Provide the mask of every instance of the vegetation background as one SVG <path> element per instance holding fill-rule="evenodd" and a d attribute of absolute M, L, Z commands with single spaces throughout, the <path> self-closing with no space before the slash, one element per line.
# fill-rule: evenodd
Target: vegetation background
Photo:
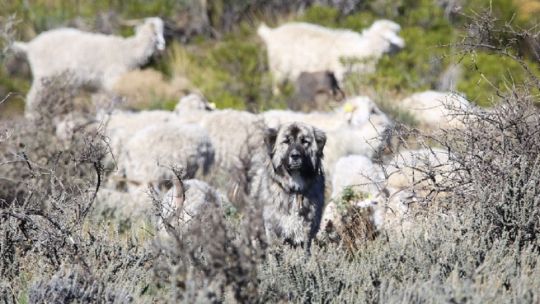
<path fill-rule="evenodd" d="M 428 303 L 540 303 L 540 121 L 537 108 L 539 83 L 538 2 L 529 0 L 414 1 L 410 0 L 232 1 L 112 0 L 82 1 L 38 0 L 0 0 L 2 28 L 2 65 L 0 71 L 0 96 L 9 96 L 0 103 L 0 248 L 0 303 L 65 303 L 258 302 L 333 303 L 337 302 Z M 345 88 L 348 94 L 369 94 L 398 120 L 404 116 L 393 109 L 395 101 L 411 93 L 428 89 L 456 89 L 477 105 L 494 107 L 489 111 L 468 111 L 466 128 L 434 137 L 419 137 L 419 142 L 435 142 L 452 152 L 459 166 L 444 185 L 432 183 L 428 187 L 439 196 L 426 196 L 416 209 L 414 229 L 405 232 L 389 231 L 356 247 L 343 244 L 316 247 L 308 258 L 302 251 L 286 247 L 267 247 L 260 230 L 262 220 L 256 209 L 233 214 L 211 209 L 186 232 L 173 231 L 166 242 L 156 241 L 152 223 L 145 217 L 126 217 L 111 207 L 94 205 L 94 195 L 104 175 L 101 163 L 108 151 L 100 134 L 85 134 L 67 145 L 57 141 L 51 131 L 51 119 L 31 122 L 8 120 L 21 112 L 31 73 L 6 49 L 12 39 L 29 40 L 41 31 L 66 24 L 90 30 L 131 35 L 132 28 L 121 26 L 120 20 L 158 15 L 167 21 L 169 31 L 167 52 L 150 63 L 144 76 L 154 89 L 134 107 L 170 109 L 178 98 L 175 90 L 199 89 L 221 108 L 230 107 L 255 111 L 284 106 L 287 96 L 272 97 L 264 47 L 254 32 L 260 21 L 273 25 L 296 19 L 328 26 L 361 30 L 380 17 L 399 22 L 407 46 L 398 54 L 382 57 L 374 74 L 348 78 Z M 51 87 L 50 103 L 67 98 Z"/>
<path fill-rule="evenodd" d="M 405 49 L 394 55 L 385 55 L 379 63 L 376 72 L 371 75 L 350 79 L 345 90 L 350 94 L 366 94 L 379 97 L 382 101 L 395 100 L 410 93 L 430 89 L 454 89 L 465 94 L 468 99 L 483 106 L 490 105 L 493 88 L 503 89 L 524 80 L 525 76 L 519 64 L 507 57 L 487 48 L 468 52 L 457 46 L 465 34 L 467 21 L 485 11 L 490 11 L 500 25 L 510 21 L 515 28 L 529 29 L 537 24 L 540 4 L 531 0 L 422 0 L 418 1 L 350 0 L 247 1 L 243 0 L 224 1 L 176 0 L 143 1 L 103 0 L 89 2 L 56 0 L 12 1 L 2 0 L 2 18 L 5 24 L 9 16 L 17 16 L 12 29 L 14 39 L 26 41 L 45 30 L 62 26 L 76 26 L 85 30 L 130 35 L 133 28 L 120 25 L 122 20 L 159 15 L 167 20 L 169 45 L 165 54 L 152 62 L 148 68 L 156 70 L 160 73 L 149 73 L 139 76 L 152 84 L 146 86 L 145 101 L 138 107 L 163 108 L 171 109 L 178 99 L 178 88 L 198 88 L 220 108 L 229 107 L 256 111 L 273 107 L 283 107 L 286 97 L 274 98 L 271 93 L 264 45 L 256 34 L 256 27 L 262 22 L 274 25 L 293 20 L 305 21 L 337 28 L 346 28 L 359 31 L 369 26 L 374 20 L 384 18 L 396 21 L 402 26 L 401 34 L 407 43 Z M 28 89 L 31 77 L 28 67 L 24 67 L 24 60 L 16 62 L 8 53 L 1 58 L 3 63 L 0 72 L 0 95 L 14 92 L 22 94 L 4 106 L 22 107 L 22 97 Z M 519 41 L 513 41 L 516 37 L 498 35 L 499 44 L 511 43 L 516 45 L 512 51 L 522 56 L 534 72 L 538 74 L 538 37 L 520 37 Z M 134 91 L 136 86 L 128 87 L 120 91 Z M 129 80 L 140 85 L 141 81 Z"/>

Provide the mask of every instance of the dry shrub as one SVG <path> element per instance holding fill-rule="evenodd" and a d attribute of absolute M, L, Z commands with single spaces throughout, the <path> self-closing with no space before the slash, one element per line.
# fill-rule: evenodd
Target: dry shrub
<path fill-rule="evenodd" d="M 201 214 L 196 215 L 188 222 L 169 221 L 165 223 L 167 236 L 154 242 L 157 259 L 154 265 L 154 277 L 157 284 L 167 292 L 161 296 L 162 300 L 173 302 L 205 302 L 218 303 L 235 300 L 241 303 L 254 303 L 258 301 L 258 266 L 266 257 L 266 243 L 264 234 L 261 209 L 247 208 L 240 218 L 227 212 L 228 209 L 209 205 Z M 163 207 L 158 197 L 154 201 L 158 215 L 164 221 L 168 220 L 162 212 Z"/>
<path fill-rule="evenodd" d="M 108 152 L 103 136 L 97 131 L 80 133 L 67 143 L 60 143 L 54 135 L 54 113 L 65 113 L 71 104 L 67 92 L 55 91 L 59 86 L 51 86 L 52 93 L 45 89 L 44 96 L 50 96 L 50 112 L 45 111 L 34 119 L 2 123 L 3 136 L 0 152 L 0 232 L 2 236 L 0 244 L 0 281 L 2 300 L 9 302 L 13 299 L 26 298 L 26 291 L 32 280 L 40 280 L 32 288 L 32 294 L 37 302 L 59 302 L 70 299 L 77 302 L 98 300 L 102 290 L 115 290 L 120 289 L 133 294 L 140 292 L 140 282 L 144 281 L 145 272 L 142 266 L 151 256 L 134 241 L 123 243 L 115 235 L 111 236 L 105 227 L 97 227 L 90 224 L 89 216 L 104 175 L 102 161 Z M 74 275 L 70 269 L 83 269 L 84 275 Z M 67 273 L 54 275 L 61 268 L 67 269 Z M 79 287 L 89 292 L 76 291 Z M 91 292 L 98 292 L 95 299 Z"/>
<path fill-rule="evenodd" d="M 79 303 L 130 303 L 134 300 L 126 291 L 112 289 L 103 282 L 97 280 L 84 272 L 73 270 L 62 270 L 57 273 L 48 281 L 40 281 L 31 285 L 29 293 L 29 301 L 32 303 L 70 303 L 74 302 Z"/>
<path fill-rule="evenodd" d="M 186 91 L 192 89 L 192 86 L 187 78 L 179 77 L 175 77 L 170 80 L 166 80 L 162 74 L 152 69 L 145 69 L 131 71 L 122 76 L 116 84 L 114 90 L 118 94 L 127 97 L 127 102 L 121 107 L 131 109 L 144 109 L 146 108 L 160 106 L 160 102 L 166 101 L 174 105 L 180 97 L 184 95 Z"/>
<path fill-rule="evenodd" d="M 85 87 L 78 83 L 76 79 L 71 72 L 64 72 L 57 75 L 41 79 L 40 87 L 32 105 L 32 118 L 33 118 L 49 125 L 53 122 L 56 117 L 61 116 L 74 111 L 81 112 L 88 112 L 92 110 L 90 100 L 84 93 Z"/>
<path fill-rule="evenodd" d="M 342 243 L 349 252 L 356 252 L 362 248 L 369 245 L 368 241 L 372 240 L 376 237 L 377 233 L 375 225 L 373 221 L 374 212 L 372 208 L 365 208 L 350 206 L 344 213 L 341 219 L 342 222 L 339 233 L 340 234 Z"/>
<path fill-rule="evenodd" d="M 325 212 L 331 212 L 333 216 L 331 220 L 322 227 L 323 231 L 320 232 L 319 241 L 322 246 L 328 242 L 341 245 L 349 254 L 354 254 L 369 245 L 369 241 L 374 240 L 378 234 L 376 225 L 374 219 L 375 214 L 374 205 L 362 206 L 357 204 L 368 199 L 369 194 L 354 190 L 354 187 L 345 187 L 342 192 L 340 197 L 335 199 L 327 205 Z"/>
<path fill-rule="evenodd" d="M 489 110 L 480 110 L 467 114 L 467 128 L 447 133 L 443 143 L 455 152 L 459 168 L 449 179 L 454 188 L 446 203 L 458 206 L 469 205 L 480 218 L 475 228 L 486 234 L 491 241 L 502 238 L 516 243 L 520 246 L 536 244 L 540 230 L 540 193 L 538 187 L 540 176 L 540 118 L 538 109 L 532 104 L 538 99 L 526 90 L 515 88 L 511 93 L 503 96 L 503 102 Z"/>

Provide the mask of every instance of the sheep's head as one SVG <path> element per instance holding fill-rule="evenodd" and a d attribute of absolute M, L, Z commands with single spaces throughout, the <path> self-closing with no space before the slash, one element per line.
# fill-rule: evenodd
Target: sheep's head
<path fill-rule="evenodd" d="M 400 49 L 404 47 L 405 43 L 403 39 L 398 34 L 401 29 L 400 25 L 392 21 L 383 19 L 383 20 L 376 20 L 368 30 L 370 34 L 377 35 L 379 36 L 389 43 L 389 49 L 396 48 Z"/>
<path fill-rule="evenodd" d="M 162 51 L 164 50 L 166 45 L 164 35 L 164 23 L 162 19 L 158 17 L 151 17 L 145 19 L 144 23 L 136 27 L 136 31 L 137 35 L 145 34 L 150 33 L 155 50 Z"/>
<path fill-rule="evenodd" d="M 191 111 L 213 111 L 215 108 L 215 104 L 211 103 L 203 96 L 196 93 L 192 93 L 188 95 L 181 98 L 176 106 L 174 111 L 177 113 L 183 113 Z"/>
<path fill-rule="evenodd" d="M 357 127 L 361 127 L 368 123 L 379 125 L 389 125 L 390 121 L 388 118 L 377 106 L 369 97 L 365 96 L 357 96 L 347 100 L 341 111 L 345 113 L 348 121 L 351 126 Z"/>

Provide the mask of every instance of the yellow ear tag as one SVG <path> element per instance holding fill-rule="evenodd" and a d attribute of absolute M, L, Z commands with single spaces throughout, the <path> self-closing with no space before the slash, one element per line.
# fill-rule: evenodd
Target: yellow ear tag
<path fill-rule="evenodd" d="M 213 101 L 212 103 L 209 103 L 209 107 L 214 110 L 215 108 L 216 110 L 216 105 Z"/>
<path fill-rule="evenodd" d="M 368 200 L 372 200 L 373 198 L 373 196 L 370 192 L 367 197 Z"/>
<path fill-rule="evenodd" d="M 355 106 L 350 103 L 346 103 L 344 106 L 344 111 L 347 113 L 351 113 L 355 110 Z"/>

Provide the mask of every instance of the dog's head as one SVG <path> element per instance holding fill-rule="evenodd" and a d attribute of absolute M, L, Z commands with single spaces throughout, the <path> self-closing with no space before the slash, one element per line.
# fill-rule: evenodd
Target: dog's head
<path fill-rule="evenodd" d="M 278 174 L 287 174 L 292 177 L 299 176 L 305 179 L 314 177 L 322 171 L 322 166 L 321 162 L 323 155 L 323 149 L 326 142 L 326 136 L 324 132 L 312 126 L 298 122 L 294 122 L 281 125 L 278 129 L 269 128 L 266 132 L 265 137 L 265 143 L 274 168 Z"/>

